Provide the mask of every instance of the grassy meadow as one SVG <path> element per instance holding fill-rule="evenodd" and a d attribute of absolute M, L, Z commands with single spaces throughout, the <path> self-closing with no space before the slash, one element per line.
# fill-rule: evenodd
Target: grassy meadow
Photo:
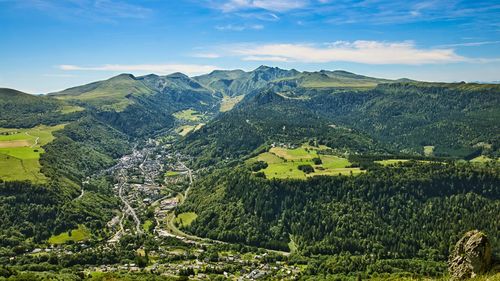
<path fill-rule="evenodd" d="M 193 212 L 188 212 L 184 213 L 180 213 L 175 219 L 175 223 L 181 227 L 186 227 L 190 225 L 197 217 L 197 214 Z"/>
<path fill-rule="evenodd" d="M 40 125 L 36 127 L 28 129 L 22 129 L 0 128 L 0 177 L 4 180 L 29 180 L 37 182 L 44 182 L 46 179 L 44 175 L 40 173 L 40 167 L 39 161 L 40 155 L 45 152 L 42 147 L 54 139 L 53 132 L 62 129 L 65 125 L 49 126 Z"/>
<path fill-rule="evenodd" d="M 318 151 L 328 149 L 324 146 L 318 147 L 314 147 L 307 145 L 292 149 L 277 147 L 271 148 L 269 152 L 265 152 L 249 160 L 249 162 L 262 161 L 267 163 L 268 167 L 262 170 L 267 178 L 290 179 L 305 179 L 308 177 L 323 175 L 329 176 L 344 175 L 358 174 L 362 172 L 359 168 L 350 168 L 351 163 L 345 158 L 332 155 L 319 154 Z M 314 168 L 314 172 L 307 174 L 298 169 L 300 165 L 310 165 Z M 319 158 L 322 164 L 315 164 L 313 158 Z"/>
<path fill-rule="evenodd" d="M 202 123 L 199 123 L 201 124 L 193 125 L 184 125 L 177 128 L 177 133 L 182 136 L 186 136 L 189 133 L 193 131 L 195 131 L 199 129 L 206 124 Z"/>
<path fill-rule="evenodd" d="M 186 121 L 198 121 L 204 116 L 195 110 L 191 109 L 181 111 L 177 112 L 176 111 L 173 115 L 175 118 Z"/>
<path fill-rule="evenodd" d="M 227 96 L 224 96 L 221 103 L 220 108 L 220 112 L 226 112 L 230 110 L 243 99 L 244 95 L 240 95 L 240 96 L 231 97 Z"/>
<path fill-rule="evenodd" d="M 79 242 L 87 240 L 90 238 L 90 233 L 88 229 L 84 226 L 83 225 L 79 225 L 77 229 L 74 229 L 70 231 L 71 235 L 69 235 L 69 232 L 65 232 L 61 233 L 58 235 L 54 235 L 49 238 L 48 242 L 51 244 L 63 244 L 69 242 L 67 241 Z"/>

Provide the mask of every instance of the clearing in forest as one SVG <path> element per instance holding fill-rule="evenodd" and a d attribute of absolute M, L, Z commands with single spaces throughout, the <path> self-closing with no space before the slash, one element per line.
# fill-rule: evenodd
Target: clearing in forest
<path fill-rule="evenodd" d="M 0 178 L 7 181 L 20 180 L 28 180 L 36 182 L 42 182 L 47 181 L 45 177 L 40 171 L 41 167 L 39 161 L 40 155 L 45 152 L 42 146 L 47 144 L 54 140 L 53 132 L 62 129 L 65 125 L 49 126 L 41 125 L 37 127 L 26 129 L 0 128 Z"/>
<path fill-rule="evenodd" d="M 78 242 L 88 240 L 90 237 L 90 233 L 88 229 L 84 226 L 82 225 L 78 225 L 78 228 L 73 230 L 61 233 L 58 235 L 54 235 L 49 238 L 48 242 L 51 244 L 63 244 L 68 242 L 69 241 Z"/>
<path fill-rule="evenodd" d="M 188 110 L 184 110 L 176 112 L 173 115 L 175 118 L 186 121 L 198 121 L 204 116 L 195 110 L 191 109 L 186 109 Z"/>
<path fill-rule="evenodd" d="M 267 163 L 267 168 L 261 170 L 266 176 L 266 178 L 293 179 L 305 179 L 308 177 L 323 175 L 327 176 L 348 175 L 354 175 L 363 172 L 358 168 L 354 168 L 348 167 L 352 164 L 345 158 L 337 156 L 319 153 L 318 152 L 322 150 L 327 150 L 328 148 L 324 146 L 318 147 L 308 145 L 304 145 L 294 149 L 279 147 L 270 148 L 269 152 L 262 153 L 256 157 L 252 158 L 247 162 L 252 163 L 258 161 L 262 161 Z M 314 171 L 306 174 L 303 170 L 298 168 L 301 166 L 311 166 Z"/>
<path fill-rule="evenodd" d="M 197 217 L 197 214 L 193 212 L 184 212 L 186 213 L 181 213 L 175 218 L 175 222 L 179 227 L 180 228 L 189 226 Z"/>

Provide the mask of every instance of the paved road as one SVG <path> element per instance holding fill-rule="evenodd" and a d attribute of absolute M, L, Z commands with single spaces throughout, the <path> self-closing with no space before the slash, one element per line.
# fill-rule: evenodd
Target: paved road
<path fill-rule="evenodd" d="M 207 243 L 218 244 L 230 244 L 223 241 L 200 237 L 188 234 L 185 233 L 176 227 L 174 222 L 175 218 L 173 210 L 166 219 L 167 223 L 167 230 L 161 230 L 157 232 L 161 235 L 175 237 L 179 239 L 189 239 L 189 242 L 202 245 L 207 245 Z M 180 165 L 184 167 L 188 171 L 188 175 L 190 180 L 190 183 L 183 196 L 182 200 L 179 201 L 179 205 L 182 205 L 188 197 L 189 191 L 193 183 L 192 170 L 187 167 L 184 163 L 179 161 Z M 269 252 L 275 253 L 287 256 L 291 254 L 288 252 L 262 248 Z"/>
<path fill-rule="evenodd" d="M 119 181 L 124 181 L 119 183 L 119 197 L 125 207 L 125 211 L 129 213 L 133 218 L 136 224 L 136 231 L 139 235 L 143 233 L 141 226 L 141 222 L 137 215 L 135 211 L 130 205 L 129 203 L 123 195 L 123 188 L 125 184 L 124 177 L 122 173 L 120 173 L 119 176 Z"/>

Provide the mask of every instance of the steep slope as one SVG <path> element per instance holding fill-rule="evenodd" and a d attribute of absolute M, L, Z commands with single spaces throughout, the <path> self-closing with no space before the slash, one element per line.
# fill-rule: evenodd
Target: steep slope
<path fill-rule="evenodd" d="M 7 127 L 14 128 L 19 127 L 28 128 L 40 124 L 54 125 L 62 121 L 74 120 L 79 115 L 78 110 L 74 111 L 68 110 L 69 114 L 65 114 L 65 109 L 70 109 L 73 107 L 65 102 L 64 102 L 41 96 L 37 96 L 21 92 L 16 90 L 4 88 L 0 88 L 0 127 Z"/>
<path fill-rule="evenodd" d="M 193 78 L 213 90 L 229 97 L 244 95 L 263 88 L 267 86 L 269 82 L 287 77 L 291 77 L 297 75 L 299 72 L 295 70 L 286 70 L 275 67 L 261 66 L 250 72 L 244 72 L 239 70 L 231 71 L 215 71 L 206 75 L 195 77 Z"/>
<path fill-rule="evenodd" d="M 57 93 L 52 93 L 48 96 L 58 99 L 76 102 L 92 110 L 99 120 L 109 124 L 127 134 L 134 137 L 140 137 L 149 135 L 159 130 L 173 128 L 176 119 L 171 115 L 175 112 L 188 109 L 192 109 L 209 114 L 216 112 L 219 99 L 213 95 L 211 91 L 184 74 L 175 73 L 167 76 L 149 75 L 138 77 L 128 74 L 122 74 L 109 79 L 73 88 Z"/>
<path fill-rule="evenodd" d="M 312 140 L 318 140 L 341 153 L 346 152 L 354 153 L 385 152 L 386 148 L 369 137 L 357 131 L 348 128 L 332 126 L 332 122 L 317 112 L 312 108 L 308 107 L 304 100 L 287 98 L 270 91 L 263 91 L 254 95 L 250 95 L 236 108 L 217 117 L 211 122 L 197 131 L 187 136 L 185 140 L 180 145 L 187 152 L 197 156 L 197 160 L 199 165 L 213 164 L 226 159 L 236 160 L 263 146 L 273 143 L 283 143 L 300 144 Z"/>
<path fill-rule="evenodd" d="M 474 228 L 482 229 L 495 239 L 496 251 L 500 250 L 498 242 L 500 221 L 490 219 L 498 213 L 500 191 L 498 171 L 492 168 L 479 168 L 472 165 L 456 165 L 452 163 L 407 163 L 407 164 L 373 170 L 355 177 L 316 177 L 306 180 L 271 180 L 263 179 L 242 168 L 226 169 L 206 177 L 196 185 L 186 203 L 179 212 L 195 212 L 199 216 L 187 230 L 204 237 L 283 250 L 288 250 L 291 239 L 303 255 L 348 253 L 354 255 L 372 256 L 372 265 L 376 259 L 387 258 L 405 259 L 418 258 L 437 261 L 445 261 L 451 244 L 463 233 Z"/>
<path fill-rule="evenodd" d="M 74 100 L 83 102 L 102 110 L 115 111 L 122 111 L 129 105 L 134 102 L 129 98 L 131 95 L 136 96 L 152 94 L 154 92 L 132 75 L 128 74 L 122 74 L 103 81 L 100 81 L 81 86 L 71 88 L 60 92 L 47 94 L 50 96 L 63 100 Z"/>
<path fill-rule="evenodd" d="M 461 84 L 445 84 L 406 82 L 400 83 L 382 84 L 370 90 L 299 89 L 299 97 L 291 97 L 269 91 L 250 93 L 233 111 L 221 115 L 202 129 L 186 138 L 183 145 L 194 154 L 204 154 L 206 160 L 221 157 L 232 157 L 237 158 L 249 153 L 263 144 L 275 141 L 290 142 L 303 142 L 314 138 L 332 144 L 334 148 L 346 151 L 376 153 L 381 146 L 375 143 L 383 143 L 385 148 L 396 153 L 424 155 L 424 147 L 431 147 L 433 155 L 440 156 L 465 157 L 469 158 L 483 153 L 498 158 L 499 134 L 500 128 L 496 122 L 500 117 L 500 88 L 496 85 Z"/>

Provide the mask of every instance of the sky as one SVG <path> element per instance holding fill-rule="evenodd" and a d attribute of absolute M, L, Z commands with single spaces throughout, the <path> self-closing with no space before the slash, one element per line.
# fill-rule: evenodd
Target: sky
<path fill-rule="evenodd" d="M 340 69 L 365 75 L 384 78 L 408 78 L 427 81 L 479 81 L 483 82 L 500 81 L 500 1 L 427 0 L 423 1 L 370 0 L 137 0 L 0 0 L 0 87 L 8 87 L 35 94 L 52 92 L 125 73 L 140 75 L 152 73 L 163 75 L 175 72 L 182 72 L 191 76 L 207 73 L 215 69 L 236 69 L 251 70 L 261 65 L 266 65 L 303 71 L 334 70 Z"/>

